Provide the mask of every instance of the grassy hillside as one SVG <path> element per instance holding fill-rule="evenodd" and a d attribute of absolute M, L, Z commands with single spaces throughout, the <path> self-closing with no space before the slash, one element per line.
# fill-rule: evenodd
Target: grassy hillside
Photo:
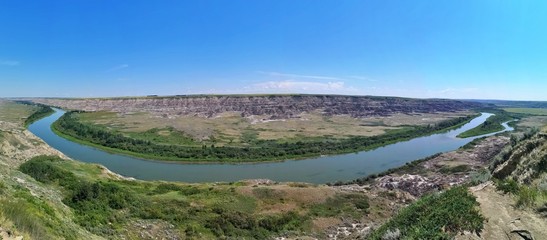
<path fill-rule="evenodd" d="M 498 188 L 507 193 L 517 194 L 517 206 L 522 206 L 535 208 L 539 211 L 547 207 L 547 128 L 542 130 L 536 129 L 528 132 L 519 138 L 513 139 L 512 144 L 506 147 L 502 153 L 495 158 L 490 167 L 493 171 L 493 175 L 496 179 Z"/>

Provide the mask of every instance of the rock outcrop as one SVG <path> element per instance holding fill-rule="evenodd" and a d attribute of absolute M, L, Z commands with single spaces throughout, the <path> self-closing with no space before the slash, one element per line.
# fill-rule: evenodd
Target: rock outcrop
<path fill-rule="evenodd" d="M 115 98 L 65 99 L 31 99 L 35 102 L 74 110 L 95 111 L 108 111 L 124 113 L 133 112 L 150 112 L 164 117 L 182 115 L 194 115 L 208 117 L 212 117 L 220 113 L 231 111 L 240 112 L 243 117 L 254 115 L 269 115 L 273 119 L 281 119 L 294 117 L 304 112 L 320 111 L 326 115 L 336 115 L 345 114 L 354 117 L 379 116 L 386 116 L 396 113 L 417 113 L 450 112 L 460 111 L 481 106 L 477 103 L 442 99 L 417 99 L 390 97 L 356 96 L 328 95 L 269 95 L 263 96 L 241 95 L 227 95 L 223 96 L 215 95 L 210 96 L 195 95 L 191 96 L 155 97 Z"/>

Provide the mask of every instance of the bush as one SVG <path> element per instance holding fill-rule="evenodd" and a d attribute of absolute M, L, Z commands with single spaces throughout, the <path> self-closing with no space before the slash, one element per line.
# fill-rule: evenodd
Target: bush
<path fill-rule="evenodd" d="M 6 188 L 7 188 L 5 184 L 3 183 L 5 182 L 0 182 L 0 194 L 3 194 Z"/>
<path fill-rule="evenodd" d="M 340 215 L 345 215 L 357 217 L 368 211 L 369 206 L 368 197 L 363 194 L 347 194 L 343 195 L 339 195 L 328 199 L 323 203 L 312 206 L 309 213 L 313 216 L 326 217 L 332 217 Z"/>
<path fill-rule="evenodd" d="M 30 125 L 36 121 L 42 118 L 50 115 L 54 113 L 55 111 L 51 108 L 48 106 L 40 104 L 32 103 L 30 103 L 26 105 L 29 105 L 36 106 L 38 109 L 26 119 L 24 124 L 28 127 Z"/>
<path fill-rule="evenodd" d="M 206 221 L 205 226 L 210 229 L 218 237 L 226 236 L 233 238 L 243 238 L 251 234 L 254 239 L 265 239 L 272 232 L 277 233 L 287 231 L 297 231 L 302 229 L 302 223 L 306 221 L 306 219 L 294 212 L 290 212 L 283 214 L 263 216 L 257 220 L 256 217 L 249 214 L 237 211 L 228 211 L 216 208 L 217 216 Z"/>
<path fill-rule="evenodd" d="M 383 239 L 384 236 L 390 236 L 399 235 L 404 239 L 451 239 L 458 233 L 465 231 L 480 232 L 483 227 L 484 218 L 479 212 L 477 203 L 474 196 L 468 192 L 465 187 L 455 187 L 442 193 L 434 194 L 423 197 L 402 210 L 394 217 L 370 234 L 369 239 Z"/>
<path fill-rule="evenodd" d="M 516 203 L 517 207 L 533 207 L 539 194 L 539 192 L 537 188 L 525 186 L 521 186 L 519 189 L 517 196 L 517 201 Z"/>
<path fill-rule="evenodd" d="M 487 182 L 492 176 L 490 172 L 486 169 L 481 169 L 480 171 L 474 172 L 470 174 L 470 184 L 472 185 L 476 185 Z"/>
<path fill-rule="evenodd" d="M 504 193 L 510 193 L 515 194 L 519 191 L 519 187 L 517 182 L 515 180 L 511 179 L 506 179 L 502 180 L 499 180 L 495 181 L 496 185 L 496 189 L 503 192 Z"/>
<path fill-rule="evenodd" d="M 29 175 L 38 181 L 45 183 L 50 183 L 55 181 L 66 182 L 75 181 L 74 175 L 70 172 L 62 169 L 54 165 L 55 162 L 64 161 L 58 157 L 54 156 L 37 156 L 26 162 L 20 165 L 19 170 L 24 173 Z"/>
<path fill-rule="evenodd" d="M 457 166 L 452 166 L 454 167 L 446 166 L 442 167 L 439 171 L 444 174 L 457 173 L 462 172 L 466 172 L 471 170 L 471 167 L 468 165 L 459 165 Z"/>

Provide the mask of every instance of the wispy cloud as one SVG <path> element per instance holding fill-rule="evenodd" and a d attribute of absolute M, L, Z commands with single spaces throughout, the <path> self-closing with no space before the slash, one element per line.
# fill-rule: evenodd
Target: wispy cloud
<path fill-rule="evenodd" d="M 379 80 L 363 76 L 348 76 L 348 78 L 359 80 L 367 81 L 372 82 L 376 82 Z"/>
<path fill-rule="evenodd" d="M 20 62 L 19 61 L 11 60 L 0 60 L 0 65 L 7 66 L 16 66 L 20 65 Z"/>
<path fill-rule="evenodd" d="M 107 70 L 106 72 L 112 72 L 127 68 L 129 67 L 129 64 L 120 64 L 122 65 L 115 66 Z"/>
<path fill-rule="evenodd" d="M 271 81 L 256 83 L 249 86 L 245 88 L 246 91 L 255 92 L 270 92 L 293 93 L 341 93 L 339 94 L 348 93 L 355 93 L 358 91 L 355 88 L 346 86 L 344 82 L 340 81 L 330 82 L 304 81 L 286 80 L 281 81 Z"/>
<path fill-rule="evenodd" d="M 304 80 L 306 79 L 311 80 L 311 79 L 316 80 L 321 80 L 342 81 L 353 81 L 358 80 L 372 82 L 376 82 L 379 80 L 364 76 L 359 76 L 355 75 L 344 77 L 327 76 L 317 75 L 307 75 L 299 74 L 287 73 L 275 72 L 261 71 L 257 71 L 257 73 L 270 76 L 273 77 L 282 77 L 286 78 Z"/>
<path fill-rule="evenodd" d="M 360 94 L 360 90 L 346 84 L 359 79 L 352 77 L 343 77 L 308 74 L 302 74 L 286 73 L 270 71 L 257 71 L 260 75 L 264 75 L 268 78 L 263 78 L 263 81 L 249 85 L 243 89 L 246 92 L 256 92 L 279 93 L 321 93 L 344 94 Z"/>
<path fill-rule="evenodd" d="M 258 71 L 258 73 L 267 75 L 272 76 L 282 77 L 300 79 L 308 79 L 327 80 L 345 80 L 345 79 L 337 77 L 326 76 L 310 75 L 306 75 L 287 73 L 274 72 Z"/>
<path fill-rule="evenodd" d="M 474 92 L 478 91 L 478 88 L 448 88 L 444 89 L 437 92 L 444 94 L 459 93 L 467 93 Z"/>

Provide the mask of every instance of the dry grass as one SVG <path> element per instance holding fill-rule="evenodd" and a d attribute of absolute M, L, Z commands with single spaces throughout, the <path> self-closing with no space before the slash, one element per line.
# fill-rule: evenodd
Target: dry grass
<path fill-rule="evenodd" d="M 0 100 L 0 121 L 15 123 L 19 125 L 23 124 L 25 119 L 35 110 L 32 106 L 14 103 L 14 102 L 4 100 Z"/>
<path fill-rule="evenodd" d="M 248 186 L 244 186 L 237 189 L 238 192 L 243 195 L 255 198 L 260 199 L 257 208 L 260 213 L 276 213 L 292 211 L 301 211 L 313 204 L 323 203 L 329 198 L 335 196 L 337 193 L 335 189 L 324 186 L 312 186 L 304 188 L 300 187 L 294 187 L 284 184 L 279 185 L 263 186 L 256 187 Z M 261 196 L 260 192 L 264 191 L 257 191 L 257 189 L 265 190 L 269 193 L 267 197 Z"/>
<path fill-rule="evenodd" d="M 545 108 L 506 108 L 502 109 L 508 112 L 528 114 L 535 115 L 540 115 L 547 116 L 547 109 Z"/>
<path fill-rule="evenodd" d="M 539 128 L 543 127 L 547 125 L 547 116 L 533 116 L 529 117 L 526 117 L 520 120 L 519 121 L 517 124 L 518 126 L 525 127 L 535 127 Z"/>
<path fill-rule="evenodd" d="M 425 125 L 437 123 L 446 120 L 458 117 L 468 116 L 474 114 L 473 112 L 465 111 L 459 112 L 447 112 L 419 114 L 412 114 L 414 115 L 406 114 L 395 114 L 391 116 L 385 117 L 375 117 L 365 118 L 362 120 L 374 123 L 375 122 L 380 122 L 388 126 L 413 125 Z"/>
<path fill-rule="evenodd" d="M 426 114 L 418 114 L 414 115 L 398 114 L 386 117 L 355 118 L 345 115 L 340 115 L 327 117 L 318 112 L 304 113 L 293 119 L 269 120 L 270 116 L 254 116 L 243 118 L 236 112 L 226 112 L 212 118 L 207 118 L 195 116 L 161 117 L 148 113 L 138 113 L 124 114 L 104 112 L 82 113 L 82 120 L 96 124 L 100 124 L 114 129 L 129 133 L 144 132 L 151 129 L 164 129 L 170 127 L 196 141 L 211 141 L 218 145 L 233 144 L 240 144 L 245 142 L 245 134 L 255 135 L 258 140 L 271 140 L 294 141 L 325 137 L 344 138 L 354 136 L 371 136 L 384 134 L 387 130 L 396 129 L 402 125 L 422 125 L 440 122 L 444 120 L 470 114 L 469 112 Z M 167 136 L 171 132 L 162 130 L 156 133 L 160 136 Z"/>
<path fill-rule="evenodd" d="M 319 232 L 322 232 L 328 229 L 333 226 L 337 226 L 342 224 L 343 223 L 341 219 L 340 218 L 330 217 L 320 217 L 318 218 L 317 218 L 312 221 L 313 227 L 313 229 Z"/>

